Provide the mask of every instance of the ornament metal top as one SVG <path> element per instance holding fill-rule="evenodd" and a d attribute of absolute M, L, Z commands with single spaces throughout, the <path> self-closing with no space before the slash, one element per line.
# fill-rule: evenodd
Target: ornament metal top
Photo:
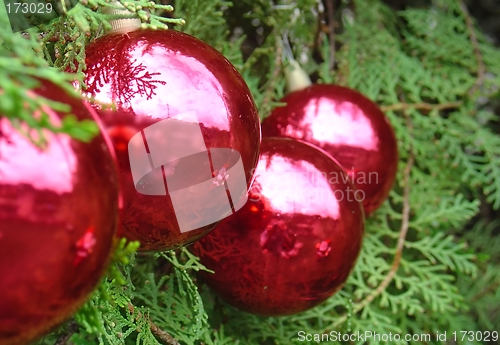
<path fill-rule="evenodd" d="M 132 18 L 125 18 L 110 20 L 109 23 L 111 25 L 111 29 L 107 30 L 107 34 L 124 34 L 141 28 L 141 20 L 136 17 Z M 132 14 L 118 1 L 112 1 L 110 4 L 111 6 L 104 7 L 102 11 L 104 14 L 113 15 L 123 15 Z"/>
<path fill-rule="evenodd" d="M 191 243 L 209 232 L 216 222 L 233 213 L 245 203 L 251 180 L 250 170 L 256 166 L 260 140 L 260 125 L 257 111 L 250 92 L 243 79 L 231 63 L 220 53 L 202 41 L 179 31 L 138 29 L 137 22 L 125 25 L 114 25 L 115 30 L 91 43 L 86 50 L 86 93 L 101 103 L 97 108 L 105 127 L 115 146 L 120 166 L 124 204 L 121 233 L 129 239 L 141 241 L 141 250 L 166 250 Z M 115 109 L 105 108 L 106 104 L 115 104 Z"/>

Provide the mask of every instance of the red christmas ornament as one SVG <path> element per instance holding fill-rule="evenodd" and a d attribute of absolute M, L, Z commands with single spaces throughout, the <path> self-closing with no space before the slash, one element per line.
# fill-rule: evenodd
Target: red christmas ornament
<path fill-rule="evenodd" d="M 211 288 L 229 303 L 248 312 L 269 316 L 287 315 L 303 311 L 319 304 L 341 288 L 353 268 L 361 247 L 364 225 L 362 205 L 356 199 L 356 190 L 341 167 L 326 153 L 307 143 L 285 138 L 264 138 L 261 147 L 261 154 L 247 204 L 234 215 L 222 221 L 212 233 L 194 244 L 193 249 L 207 268 L 213 270 L 215 274 L 203 273 L 204 280 Z"/>
<path fill-rule="evenodd" d="M 357 188 L 363 195 L 363 205 L 367 215 L 372 214 L 383 202 L 387 197 L 392 187 L 397 172 L 398 158 L 397 144 L 393 129 L 385 116 L 376 104 L 355 90 L 335 85 L 317 84 L 290 93 L 281 100 L 286 106 L 276 108 L 271 115 L 263 121 L 262 128 L 263 135 L 268 137 L 281 136 L 304 140 L 325 150 L 336 159 L 345 169 L 354 182 Z"/>
<path fill-rule="evenodd" d="M 245 202 L 251 176 L 250 172 L 256 165 L 260 140 L 260 125 L 256 108 L 247 85 L 229 61 L 213 48 L 192 36 L 172 30 L 137 30 L 124 34 L 107 35 L 90 44 L 86 51 L 86 74 L 87 94 L 106 104 L 116 103 L 116 110 L 97 109 L 116 149 L 121 171 L 122 189 L 125 195 L 121 233 L 129 239 L 141 241 L 141 250 L 164 250 L 191 243 L 212 230 L 216 222 L 235 211 Z M 144 155 L 131 161 L 132 149 L 143 150 Z M 228 204 L 223 184 L 232 198 Z M 203 190 L 192 187 L 207 182 Z M 239 188 L 231 186 L 237 179 Z"/>
<path fill-rule="evenodd" d="M 43 130 L 48 146 L 44 149 L 39 149 L 12 127 L 8 119 L 0 116 L 0 343 L 4 345 L 29 343 L 47 333 L 54 327 L 61 323 L 80 307 L 99 281 L 108 263 L 118 222 L 119 184 L 117 171 L 107 142 L 100 133 L 89 143 L 77 141 L 64 134 L 56 134 Z M 33 93 L 41 96 L 70 105 L 72 113 L 80 120 L 97 118 L 91 107 L 68 95 L 60 88 L 47 81 L 42 81 L 42 85 Z M 47 107 L 46 112 L 53 124 L 61 121 L 61 115 Z"/>

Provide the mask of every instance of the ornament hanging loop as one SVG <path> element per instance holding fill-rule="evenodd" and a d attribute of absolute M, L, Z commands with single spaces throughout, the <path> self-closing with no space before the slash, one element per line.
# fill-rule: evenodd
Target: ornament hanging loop
<path fill-rule="evenodd" d="M 287 91 L 290 92 L 298 91 L 309 87 L 312 83 L 309 76 L 306 72 L 294 58 L 290 43 L 288 39 L 288 32 L 285 32 L 282 37 L 278 39 L 283 48 L 283 59 L 287 61 L 288 65 L 284 71 L 286 82 Z"/>
<path fill-rule="evenodd" d="M 111 29 L 107 31 L 107 34 L 125 34 L 136 30 L 141 27 L 141 20 L 138 18 L 123 18 L 119 19 L 108 20 L 110 25 L 111 25 Z M 132 14 L 120 1 L 116 0 L 109 3 L 113 6 L 110 6 L 105 7 L 101 10 L 103 14 L 114 15 L 128 15 Z"/>

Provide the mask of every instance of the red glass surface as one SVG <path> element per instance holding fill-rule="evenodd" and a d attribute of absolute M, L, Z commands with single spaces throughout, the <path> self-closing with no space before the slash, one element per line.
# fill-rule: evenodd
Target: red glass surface
<path fill-rule="evenodd" d="M 254 175 L 255 179 L 249 194 L 249 201 L 240 211 L 219 223 L 214 231 L 193 245 L 193 250 L 207 268 L 213 270 L 216 274 L 202 273 L 203 279 L 213 290 L 229 303 L 248 312 L 271 316 L 291 314 L 306 310 L 322 302 L 340 289 L 353 268 L 361 247 L 364 225 L 364 218 L 361 203 L 356 201 L 355 188 L 343 170 L 330 156 L 307 143 L 285 138 L 264 138 L 261 147 L 261 155 Z"/>
<path fill-rule="evenodd" d="M 385 116 L 376 104 L 355 90 L 335 85 L 317 84 L 305 89 L 288 94 L 281 101 L 288 105 L 276 108 L 271 115 L 263 121 L 262 128 L 263 136 L 283 136 L 303 140 L 313 144 L 323 149 L 333 156 L 346 170 L 353 180 L 356 186 L 364 195 L 363 205 L 367 215 L 372 214 L 383 202 L 387 197 L 392 187 L 397 172 L 398 158 L 397 142 L 392 127 Z"/>
<path fill-rule="evenodd" d="M 80 307 L 99 281 L 107 265 L 118 224 L 119 184 L 117 171 L 107 142 L 100 133 L 89 144 L 74 140 L 68 136 L 44 131 L 48 146 L 43 150 L 36 147 L 10 125 L 9 119 L 0 117 L 0 343 L 4 345 L 29 343 L 61 323 Z M 42 86 L 34 92 L 38 95 L 70 105 L 73 113 L 79 119 L 98 119 L 91 107 L 72 97 L 66 95 L 65 91 L 47 82 L 43 82 Z M 60 123 L 60 115 L 48 108 L 46 111 L 54 123 Z"/>
<path fill-rule="evenodd" d="M 98 111 L 117 151 L 121 174 L 122 189 L 125 193 L 121 233 L 130 239 L 141 241 L 141 250 L 166 250 L 195 241 L 213 229 L 214 224 L 181 234 L 170 195 L 145 195 L 137 192 L 133 182 L 127 146 L 132 136 L 151 125 L 187 112 L 195 112 L 207 148 L 230 148 L 238 151 L 241 156 L 248 187 L 250 183 L 250 172 L 256 165 L 260 140 L 260 125 L 256 108 L 248 88 L 236 69 L 216 50 L 194 37 L 172 30 L 165 31 L 139 30 L 123 35 L 111 35 L 102 37 L 88 46 L 86 53 L 86 74 L 87 94 L 105 104 L 116 103 L 116 110 L 112 111 L 99 107 Z M 197 170 L 194 166 L 186 176 L 195 174 Z"/>

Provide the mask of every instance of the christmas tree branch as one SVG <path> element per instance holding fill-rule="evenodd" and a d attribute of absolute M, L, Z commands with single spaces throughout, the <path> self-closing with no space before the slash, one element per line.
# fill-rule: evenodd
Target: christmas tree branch
<path fill-rule="evenodd" d="M 279 77 L 281 70 L 282 64 L 283 58 L 282 60 L 283 49 L 282 45 L 279 40 L 276 40 L 276 55 L 274 61 L 274 68 L 265 91 L 262 103 L 262 111 L 266 114 L 270 112 L 271 108 L 269 104 L 273 96 L 276 83 L 279 79 Z"/>
<path fill-rule="evenodd" d="M 477 77 L 475 83 L 469 91 L 469 95 L 473 95 L 477 91 L 484 81 L 486 68 L 482 54 L 479 47 L 479 43 L 475 31 L 474 25 L 468 10 L 463 1 L 459 1 L 459 6 L 462 13 L 465 19 L 466 24 L 469 37 L 472 44 L 477 63 Z"/>
<path fill-rule="evenodd" d="M 329 56 L 329 68 L 330 72 L 334 67 L 335 63 L 335 33 L 334 6 L 333 1 L 326 1 L 327 13 L 328 22 L 329 42 L 330 53 Z"/>
<path fill-rule="evenodd" d="M 74 333 L 76 333 L 79 329 L 79 327 L 77 323 L 76 323 L 73 318 L 68 324 L 68 331 L 65 333 L 60 335 L 54 344 L 55 345 L 65 345 Z"/>
<path fill-rule="evenodd" d="M 500 287 L 500 281 L 496 281 L 496 282 L 486 287 L 481 291 L 472 297 L 470 300 L 471 303 L 475 303 L 476 302 L 488 294 L 495 291 L 496 289 Z"/>
<path fill-rule="evenodd" d="M 430 110 L 428 111 L 435 110 L 440 111 L 442 110 L 456 108 L 460 107 L 463 103 L 462 101 L 458 101 L 454 102 L 450 102 L 438 104 L 424 103 L 425 102 L 419 103 L 398 103 L 386 106 L 381 106 L 381 108 L 384 112 L 391 111 L 396 111 L 412 109 L 423 110 Z"/>
<path fill-rule="evenodd" d="M 403 205 L 401 226 L 398 240 L 396 248 L 396 253 L 390 270 L 388 274 L 376 290 L 372 292 L 369 296 L 355 307 L 355 312 L 360 310 L 370 303 L 385 290 L 393 279 L 399 267 L 401 259 L 407 232 L 409 227 L 410 209 L 409 196 L 410 198 L 410 185 L 409 181 L 410 175 L 414 162 L 414 156 L 411 151 L 404 173 L 404 178 L 403 182 L 404 186 Z"/>
<path fill-rule="evenodd" d="M 163 330 L 154 323 L 146 316 L 148 322 L 152 333 L 154 335 L 159 339 L 166 343 L 170 345 L 180 345 L 180 343 L 167 332 Z M 134 314 L 135 310 L 135 307 L 130 303 L 129 302 L 128 307 L 128 308 L 131 314 Z M 136 318 L 140 318 L 144 317 L 140 310 L 137 314 Z"/>
<path fill-rule="evenodd" d="M 54 35 L 50 35 L 45 32 L 41 32 L 43 33 L 38 33 L 37 35 L 40 40 L 44 40 L 43 43 L 48 42 L 56 42 L 60 39 L 60 35 L 64 35 L 63 36 L 66 41 L 71 41 L 71 37 L 69 33 L 67 32 L 60 33 L 58 32 L 54 33 Z M 29 39 L 31 34 L 33 33 L 29 33 L 25 32 L 20 35 L 24 38 Z"/>
<path fill-rule="evenodd" d="M 414 162 L 414 157 L 413 152 L 410 151 L 409 157 L 404 172 L 403 183 L 404 187 L 403 198 L 403 203 L 402 218 L 396 250 L 394 258 L 389 272 L 377 288 L 363 300 L 355 304 L 352 308 L 352 313 L 354 314 L 359 312 L 369 304 L 377 297 L 382 294 L 389 285 L 395 276 L 400 264 L 405 242 L 406 236 L 409 228 L 410 208 L 409 197 L 410 199 L 410 182 L 409 184 L 410 175 Z M 332 324 L 334 329 L 343 323 L 348 319 L 348 314 L 344 314 L 343 316 L 337 319 L 338 320 Z"/>
<path fill-rule="evenodd" d="M 159 339 L 167 343 L 168 344 L 175 345 L 179 345 L 181 344 L 168 333 L 167 332 L 162 330 L 150 320 L 149 321 L 152 333 Z"/>

